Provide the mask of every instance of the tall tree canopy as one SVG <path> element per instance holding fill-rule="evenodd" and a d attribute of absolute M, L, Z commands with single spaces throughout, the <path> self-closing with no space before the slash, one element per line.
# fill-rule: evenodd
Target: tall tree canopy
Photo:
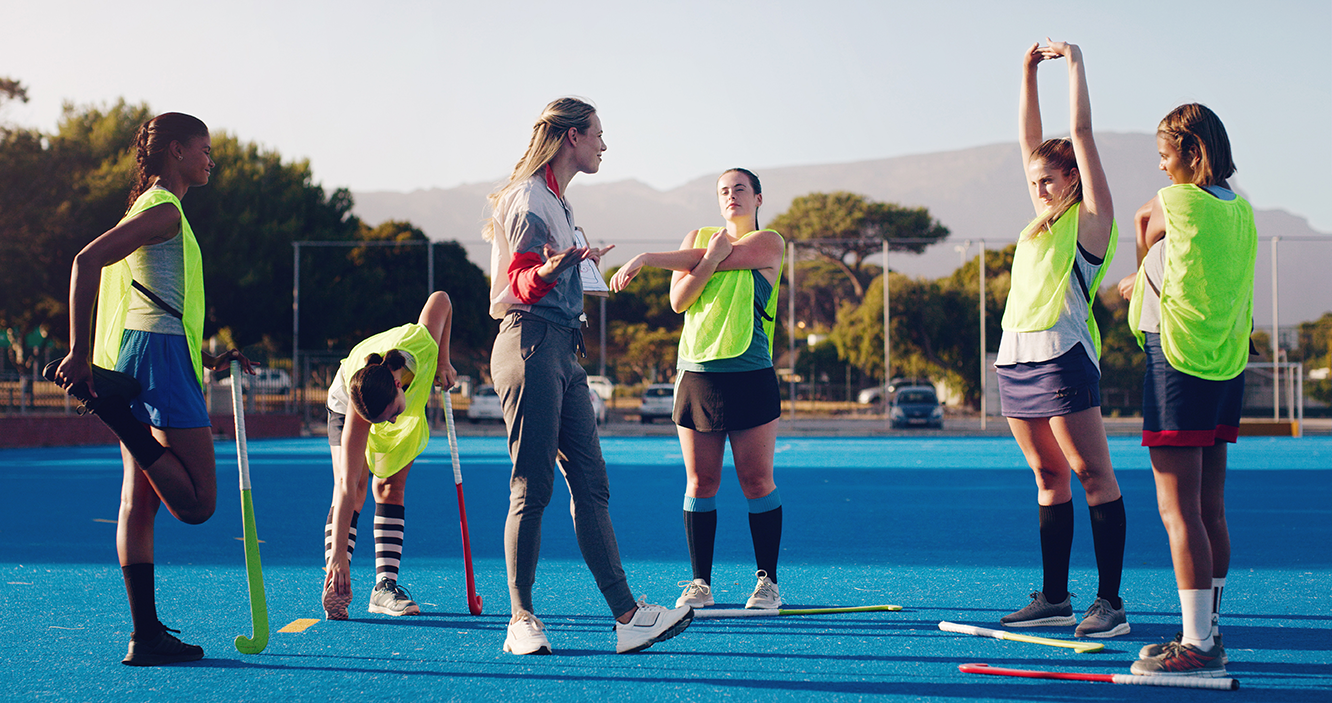
<path fill-rule="evenodd" d="M 284 357 L 292 347 L 293 241 L 425 241 L 425 234 L 407 222 L 390 222 L 371 228 L 352 215 L 352 197 L 345 188 L 328 193 L 315 181 L 308 161 L 284 161 L 280 154 L 222 132 L 214 132 L 212 152 L 216 165 L 208 185 L 190 190 L 183 203 L 203 256 L 207 306 L 204 335 L 222 334 L 231 343 L 249 347 L 259 345 Z M 67 305 L 70 267 L 76 252 L 116 223 L 125 211 L 135 166 L 130 147 L 137 127 L 155 114 L 145 105 L 129 105 L 122 100 L 108 106 L 66 106 L 54 134 L 8 126 L 0 128 L 0 328 L 7 329 L 6 338 L 24 339 L 38 328 L 63 341 L 68 338 Z M 311 256 L 302 273 L 302 349 L 347 349 L 366 335 L 415 319 L 427 295 L 427 248 L 419 245 L 396 248 L 344 247 Z M 453 331 L 461 350 L 485 353 L 495 329 L 485 314 L 487 289 L 484 274 L 469 261 L 458 243 L 435 243 L 435 286 L 449 292 L 458 311 Z M 0 103 L 26 95 L 21 84 L 0 81 Z M 22 345 L 9 349 L 11 361 L 26 366 Z"/>
<path fill-rule="evenodd" d="M 897 204 L 872 201 L 864 196 L 844 191 L 830 193 L 813 193 L 795 198 L 788 210 L 775 218 L 771 224 L 772 228 L 793 239 L 810 241 L 810 245 L 821 256 L 836 266 L 849 278 L 858 299 L 864 299 L 867 285 L 874 275 L 864 268 L 865 258 L 882 250 L 884 242 L 888 242 L 891 250 L 919 253 L 931 244 L 948 236 L 949 230 L 931 217 L 926 207 L 908 208 Z"/>

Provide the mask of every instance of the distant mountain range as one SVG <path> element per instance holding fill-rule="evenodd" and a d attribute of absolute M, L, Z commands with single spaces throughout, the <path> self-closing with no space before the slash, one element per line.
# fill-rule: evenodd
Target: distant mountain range
<path fill-rule="evenodd" d="M 974 260 L 979 239 L 992 249 L 1009 245 L 1033 215 L 1015 142 L 951 151 L 841 164 L 755 168 L 763 183 L 765 203 L 760 212 L 761 225 L 786 210 L 793 198 L 811 192 L 845 190 L 908 206 L 924 206 L 951 231 L 950 238 L 919 255 L 895 254 L 889 262 L 893 269 L 913 276 L 938 277 L 955 270 L 962 255 L 955 247 L 972 240 L 965 256 Z M 595 176 L 575 178 L 568 195 L 577 219 L 593 243 L 604 242 L 618 245 L 604 264 L 617 266 L 639 251 L 673 249 L 690 229 L 720 223 L 713 187 L 717 174 L 708 174 L 666 192 L 634 180 L 600 183 Z M 356 215 L 374 225 L 388 219 L 409 220 L 435 240 L 456 240 L 463 244 L 472 260 L 488 273 L 489 247 L 479 235 L 487 214 L 485 197 L 496 185 L 482 182 L 446 189 L 354 193 Z M 1332 310 L 1332 235 L 1313 230 L 1305 219 L 1283 210 L 1258 210 L 1255 215 L 1260 237 L 1282 237 L 1278 250 L 1280 318 L 1282 326 L 1314 319 Z M 1096 138 L 1113 192 L 1121 241 L 1105 282 L 1114 282 L 1134 269 L 1132 214 L 1169 182 L 1159 170 L 1154 136 L 1147 134 L 1101 133 Z M 1271 243 L 1260 239 L 1256 274 L 1255 321 L 1259 328 L 1271 327 Z M 1232 184 L 1242 193 L 1242 169 Z M 1313 238 L 1317 241 L 1290 241 L 1294 238 Z"/>

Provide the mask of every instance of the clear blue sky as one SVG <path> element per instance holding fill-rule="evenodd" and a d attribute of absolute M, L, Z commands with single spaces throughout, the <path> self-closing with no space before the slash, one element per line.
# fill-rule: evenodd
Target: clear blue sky
<path fill-rule="evenodd" d="M 81 0 L 0 0 L 5 27 L 0 49 L 0 73 L 28 85 L 32 102 L 7 108 L 0 120 L 53 129 L 64 101 L 86 104 L 125 99 L 198 115 L 212 127 L 310 161 L 317 180 L 327 187 L 402 191 L 496 180 L 506 175 L 525 147 L 532 122 L 546 101 L 570 93 L 597 102 L 610 148 L 597 180 L 638 179 L 663 190 L 734 165 L 767 167 L 866 160 L 1015 140 L 1019 57 L 1026 46 L 1049 35 L 1084 47 L 1097 131 L 1148 132 L 1177 103 L 1200 100 L 1215 109 L 1229 129 L 1239 170 L 1237 182 L 1260 208 L 1283 208 L 1310 219 L 1315 229 L 1332 233 L 1332 4 L 1327 0 L 1185 3 L 1172 0 L 1099 2 L 858 2 L 854 1 L 606 3 L 411 1 L 390 3 L 253 1 L 154 4 Z M 1047 133 L 1067 131 L 1066 71 L 1046 66 L 1042 77 Z"/>

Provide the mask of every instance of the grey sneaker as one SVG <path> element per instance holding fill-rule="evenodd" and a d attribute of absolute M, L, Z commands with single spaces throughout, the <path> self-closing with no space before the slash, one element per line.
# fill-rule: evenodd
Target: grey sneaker
<path fill-rule="evenodd" d="M 1023 608 L 1000 619 L 1000 624 L 1009 627 L 1068 626 L 1076 624 L 1071 605 L 1071 593 L 1062 602 L 1055 604 L 1049 603 L 1041 590 L 1031 594 L 1032 603 Z"/>
<path fill-rule="evenodd" d="M 709 584 L 700 578 L 691 581 L 681 582 L 677 585 L 684 587 L 682 595 L 676 600 L 675 607 L 689 606 L 695 608 L 711 606 L 715 604 Z"/>
<path fill-rule="evenodd" d="M 408 592 L 394 581 L 384 577 L 376 586 L 372 593 L 368 607 L 368 612 L 384 614 L 392 616 L 415 615 L 420 613 L 419 607 L 410 597 Z"/>
<path fill-rule="evenodd" d="M 1202 650 L 1194 646 L 1171 641 L 1163 644 L 1161 653 L 1154 657 L 1140 659 L 1131 666 L 1131 673 L 1135 675 L 1152 676 L 1220 678 L 1228 675 L 1220 657 L 1221 651 L 1219 645 L 1214 645 L 1211 650 Z"/>
<path fill-rule="evenodd" d="M 1075 630 L 1075 636 L 1079 637 L 1102 638 L 1108 638 L 1130 633 L 1130 626 L 1127 622 L 1125 608 L 1114 609 L 1106 599 L 1098 597 L 1087 610 L 1082 621 Z"/>
<path fill-rule="evenodd" d="M 757 582 L 754 591 L 745 604 L 745 609 L 778 609 L 784 604 L 779 592 L 778 585 L 769 579 L 766 571 L 760 570 L 756 572 Z"/>
<path fill-rule="evenodd" d="M 331 584 L 326 584 L 322 597 L 322 604 L 328 620 L 348 620 L 348 613 L 347 608 L 352 600 L 352 593 L 350 587 L 346 593 L 339 593 L 334 590 Z"/>
<path fill-rule="evenodd" d="M 1140 651 L 1140 659 L 1145 659 L 1158 657 L 1164 652 L 1167 645 L 1172 644 L 1177 644 L 1182 642 L 1182 631 L 1176 633 L 1174 637 L 1170 642 L 1148 645 L 1144 646 Z M 1215 646 L 1220 651 L 1219 658 L 1222 665 L 1230 664 L 1223 643 L 1222 634 L 1214 631 L 1213 635 Z"/>

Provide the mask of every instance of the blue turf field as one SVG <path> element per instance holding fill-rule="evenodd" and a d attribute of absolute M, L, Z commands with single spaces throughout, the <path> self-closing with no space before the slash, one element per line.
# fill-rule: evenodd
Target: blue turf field
<path fill-rule="evenodd" d="M 508 610 L 502 551 L 508 465 L 502 438 L 460 438 L 478 586 L 485 600 L 485 615 L 467 615 L 455 495 L 446 440 L 435 438 L 410 480 L 402 582 L 422 605 L 421 617 L 395 619 L 363 612 L 374 573 L 368 514 L 353 569 L 352 622 L 318 622 L 299 634 L 275 631 L 298 618 L 321 618 L 322 540 L 332 481 L 323 439 L 251 441 L 250 462 L 273 634 L 263 654 L 236 653 L 232 638 L 250 633 L 233 444 L 218 443 L 220 507 L 202 527 L 180 525 L 163 511 L 157 527 L 158 601 L 162 619 L 208 652 L 201 663 L 139 670 L 120 665 L 131 628 L 113 545 L 121 464 L 116 447 L 0 450 L 0 477 L 11 496 L 0 516 L 0 621 L 4 622 L 2 700 L 246 701 L 374 698 L 384 700 L 759 700 L 965 700 L 1328 701 L 1332 692 L 1332 438 L 1245 438 L 1231 450 L 1227 505 L 1235 554 L 1222 610 L 1231 671 L 1244 687 L 1234 693 L 985 677 L 958 673 L 961 663 L 1093 673 L 1125 673 L 1141 644 L 1169 639 L 1178 628 L 1178 604 L 1145 450 L 1134 439 L 1110 439 L 1130 521 L 1124 588 L 1133 632 L 1094 654 L 942 633 L 940 619 L 992 627 L 1040 584 L 1033 482 L 1012 439 L 779 438 L 777 463 L 786 519 L 780 580 L 789 607 L 896 603 L 903 612 L 756 620 L 698 621 L 685 634 L 638 655 L 616 656 L 607 610 L 579 557 L 561 485 L 548 512 L 536 598 L 557 655 L 521 658 L 500 652 Z M 657 602 L 672 602 L 689 573 L 680 515 L 683 475 L 674 438 L 604 438 L 612 485 L 612 511 L 631 588 Z M 754 582 L 744 501 L 731 475 L 720 493 L 715 591 L 721 606 L 740 607 Z M 1097 590 L 1088 520 L 1079 494 L 1071 589 L 1079 612 Z M 1071 628 L 1038 628 L 1024 633 L 1071 639 Z"/>

